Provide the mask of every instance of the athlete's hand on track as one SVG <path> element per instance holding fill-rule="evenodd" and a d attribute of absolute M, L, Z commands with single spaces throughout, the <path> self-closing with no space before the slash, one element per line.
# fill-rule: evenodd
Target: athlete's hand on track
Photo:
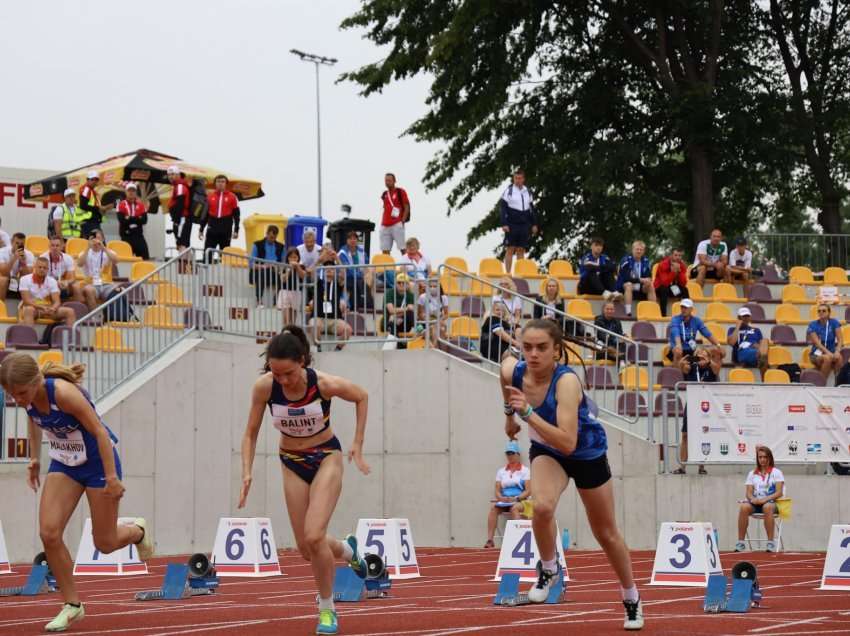
<path fill-rule="evenodd" d="M 507 402 L 514 410 L 518 414 L 524 414 L 529 405 L 523 392 L 518 388 L 511 386 L 505 386 L 505 388 L 508 392 Z"/>
<path fill-rule="evenodd" d="M 244 508 L 250 488 L 252 482 L 252 478 L 249 474 L 249 476 L 243 477 L 242 488 L 241 486 L 240 496 L 237 508 L 239 509 Z"/>
<path fill-rule="evenodd" d="M 30 488 L 35 492 L 37 492 L 40 485 L 40 462 L 36 460 L 30 462 L 28 466 L 28 472 L 27 481 Z"/>
<path fill-rule="evenodd" d="M 506 435 L 512 440 L 516 440 L 516 436 L 517 436 L 521 429 L 520 425 L 516 421 L 513 415 L 509 415 L 511 416 L 506 416 L 505 429 Z"/>
<path fill-rule="evenodd" d="M 348 460 L 350 464 L 353 460 L 358 469 L 365 475 L 369 474 L 371 470 L 370 466 L 365 461 L 362 455 L 362 447 L 354 444 L 348 452 Z"/>
<path fill-rule="evenodd" d="M 126 490 L 120 480 L 116 478 L 108 478 L 106 481 L 106 485 L 102 494 L 115 499 L 120 499 Z"/>

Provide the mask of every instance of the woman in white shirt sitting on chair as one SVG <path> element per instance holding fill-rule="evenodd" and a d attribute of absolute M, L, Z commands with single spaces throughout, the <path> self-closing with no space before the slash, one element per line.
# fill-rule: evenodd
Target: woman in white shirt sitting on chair
<path fill-rule="evenodd" d="M 520 519 L 525 509 L 524 501 L 530 498 L 530 469 L 521 463 L 519 443 L 511 439 L 506 446 L 507 465 L 499 469 L 496 474 L 495 495 L 488 517 L 488 538 L 484 548 L 494 548 L 494 536 L 499 514 L 508 513 L 511 519 Z"/>
<path fill-rule="evenodd" d="M 776 501 L 784 496 L 784 475 L 775 465 L 772 452 L 767 446 L 756 446 L 756 468 L 748 473 L 746 484 L 746 501 L 741 502 L 738 520 L 738 540 L 735 547 L 735 552 L 743 552 L 746 548 L 745 538 L 751 513 L 760 513 L 764 515 L 764 521 L 767 538 L 767 552 L 776 552 L 776 543 L 774 539 L 775 519 L 778 509 Z"/>

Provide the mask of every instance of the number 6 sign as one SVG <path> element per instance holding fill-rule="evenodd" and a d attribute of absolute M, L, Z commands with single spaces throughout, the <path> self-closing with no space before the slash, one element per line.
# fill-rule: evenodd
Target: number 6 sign
<path fill-rule="evenodd" d="M 271 520 L 267 518 L 220 518 L 212 556 L 212 562 L 219 576 L 264 577 L 281 575 Z"/>
<path fill-rule="evenodd" d="M 661 525 L 650 585 L 705 587 L 710 574 L 722 574 L 719 551 L 711 523 L 668 522 Z"/>
<path fill-rule="evenodd" d="M 391 579 L 400 579 L 415 578 L 420 576 L 413 539 L 411 527 L 408 519 L 394 518 L 390 519 L 359 519 L 356 534 L 360 551 L 364 554 L 368 553 L 375 554 L 384 558 Z"/>

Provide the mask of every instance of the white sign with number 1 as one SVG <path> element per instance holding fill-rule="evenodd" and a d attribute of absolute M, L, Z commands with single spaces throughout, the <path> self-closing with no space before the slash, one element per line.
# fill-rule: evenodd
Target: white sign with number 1
<path fill-rule="evenodd" d="M 219 576 L 246 577 L 260 577 L 279 576 L 281 573 L 272 525 L 269 518 L 220 518 L 213 551 L 212 561 Z"/>
<path fill-rule="evenodd" d="M 385 561 L 390 579 L 401 579 L 416 578 L 420 576 L 411 527 L 408 519 L 396 518 L 389 519 L 359 519 L 357 527 L 356 536 L 361 554 L 371 553 L 382 557 Z"/>
<path fill-rule="evenodd" d="M 106 575 L 115 576 L 148 574 L 147 565 L 140 560 L 136 546 L 132 544 L 111 553 L 102 553 L 96 549 L 93 539 L 91 518 L 86 518 L 76 557 L 73 572 L 74 576 L 87 575 Z M 117 525 L 131 525 L 135 519 L 131 517 L 120 517 Z"/>
<path fill-rule="evenodd" d="M 711 523 L 697 522 L 666 522 L 661 525 L 650 585 L 706 587 L 709 575 L 723 573 L 713 528 Z"/>
<path fill-rule="evenodd" d="M 833 525 L 831 529 L 820 589 L 850 591 L 850 525 Z"/>

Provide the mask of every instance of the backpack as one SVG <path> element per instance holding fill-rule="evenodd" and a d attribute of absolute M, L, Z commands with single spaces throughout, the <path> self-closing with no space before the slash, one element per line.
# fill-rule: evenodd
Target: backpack
<path fill-rule="evenodd" d="M 47 231 L 46 235 L 50 240 L 56 236 L 54 227 L 53 222 L 53 215 L 57 208 L 62 206 L 55 206 L 50 209 L 48 213 L 47 226 Z"/>
<path fill-rule="evenodd" d="M 799 383 L 801 376 L 801 368 L 799 364 L 793 363 L 788 364 L 780 364 L 777 368 L 784 371 L 788 374 L 790 379 L 792 383 Z"/>
<path fill-rule="evenodd" d="M 850 362 L 846 362 L 841 368 L 838 373 L 836 377 L 835 386 L 850 384 Z"/>
<path fill-rule="evenodd" d="M 130 322 L 135 320 L 135 315 L 129 301 L 128 295 L 124 294 L 121 298 L 106 307 L 104 311 L 104 320 L 107 322 Z M 126 291 L 119 286 L 109 292 L 106 301 L 107 302 Z"/>

